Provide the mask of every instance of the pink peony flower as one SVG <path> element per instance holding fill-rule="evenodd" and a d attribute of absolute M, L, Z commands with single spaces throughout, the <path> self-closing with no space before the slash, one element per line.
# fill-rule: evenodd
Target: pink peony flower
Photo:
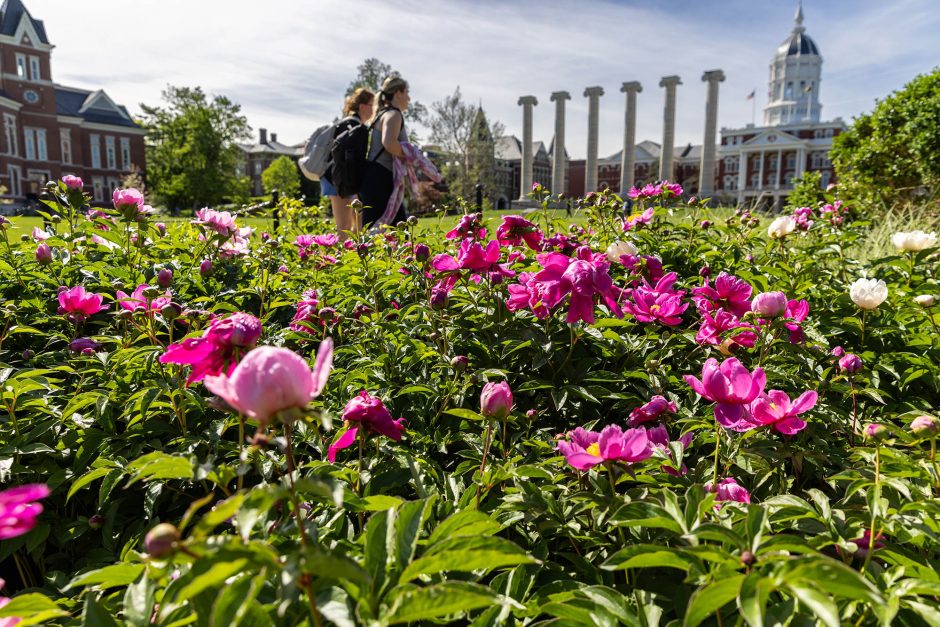
<path fill-rule="evenodd" d="M 384 405 L 379 397 L 371 396 L 364 390 L 348 402 L 343 413 L 343 418 L 349 426 L 345 432 L 328 448 L 328 461 L 334 462 L 338 451 L 350 447 L 355 441 L 360 428 L 366 429 L 366 433 L 376 433 L 390 438 L 396 441 L 400 441 L 405 428 L 403 419 L 394 420 L 388 410 Z M 360 426 L 352 427 L 352 423 L 356 423 Z"/>
<path fill-rule="evenodd" d="M 70 175 L 66 175 L 62 177 L 61 181 L 65 184 L 68 189 L 77 190 L 81 190 L 83 187 L 83 182 L 81 178 L 76 176 Z"/>
<path fill-rule="evenodd" d="M 751 348 L 755 345 L 757 336 L 754 326 L 741 321 L 731 313 L 723 309 L 717 309 L 710 312 L 702 312 L 702 322 L 696 337 L 696 342 L 700 344 L 707 344 L 719 346 L 729 339 L 732 343 Z"/>
<path fill-rule="evenodd" d="M 624 219 L 622 230 L 625 232 L 643 225 L 648 225 L 654 216 L 654 207 L 650 207 L 640 213 L 635 213 Z"/>
<path fill-rule="evenodd" d="M 42 242 L 51 237 L 51 234 L 43 230 L 37 226 L 32 228 L 31 235 L 32 239 L 37 242 Z"/>
<path fill-rule="evenodd" d="M 776 291 L 759 293 L 755 296 L 751 304 L 751 310 L 760 316 L 766 318 L 775 318 L 781 316 L 786 312 L 788 300 L 786 296 L 783 292 Z"/>
<path fill-rule="evenodd" d="M 814 391 L 806 391 L 791 403 L 787 394 L 778 390 L 771 390 L 768 392 L 760 395 L 750 404 L 750 420 L 756 427 L 765 426 L 771 426 L 780 433 L 787 435 L 793 435 L 805 428 L 806 422 L 797 417 L 813 408 L 817 402 L 818 394 Z"/>
<path fill-rule="evenodd" d="M 465 215 L 461 217 L 456 227 L 445 234 L 446 239 L 485 239 L 487 230 L 483 227 L 482 216 L 477 213 Z"/>
<path fill-rule="evenodd" d="M 721 502 L 731 501 L 748 504 L 751 502 L 751 497 L 748 491 L 737 483 L 735 479 L 730 477 L 720 480 L 716 488 L 710 481 L 704 485 L 707 492 L 712 492 L 716 493 L 716 501 Z"/>
<path fill-rule="evenodd" d="M 621 461 L 630 464 L 645 460 L 652 456 L 652 446 L 648 438 L 646 429 L 641 427 L 624 430 L 615 425 L 608 425 L 600 433 L 584 431 L 581 427 L 569 433 L 570 441 L 558 441 L 558 449 L 565 457 L 568 464 L 578 470 L 587 470 L 600 463 Z"/>
<path fill-rule="evenodd" d="M 315 366 L 312 370 L 304 359 L 288 349 L 268 346 L 259 347 L 251 350 L 229 375 L 208 375 L 203 379 L 207 389 L 218 396 L 235 410 L 257 420 L 263 427 L 279 412 L 304 409 L 312 399 L 318 396 L 324 387 L 331 368 L 332 358 L 332 341 L 327 337 L 318 350 Z"/>
<path fill-rule="evenodd" d="M 469 271 L 473 280 L 480 281 L 484 274 L 491 277 L 495 275 L 510 277 L 515 276 L 515 272 L 499 262 L 501 252 L 499 242 L 495 240 L 490 241 L 485 247 L 479 242 L 467 238 L 462 241 L 460 249 L 456 258 L 446 254 L 440 254 L 435 256 L 431 264 L 436 271 L 451 274 L 438 285 L 448 293 L 456 283 L 459 271 Z"/>
<path fill-rule="evenodd" d="M 854 354 L 850 353 L 846 353 L 839 361 L 839 367 L 842 372 L 848 374 L 854 374 L 862 370 L 863 366 L 863 362 L 861 358 Z"/>
<path fill-rule="evenodd" d="M 58 300 L 59 304 L 58 311 L 59 314 L 68 314 L 70 319 L 79 322 L 92 315 L 98 312 L 108 309 L 108 305 L 102 305 L 103 297 L 100 295 L 86 292 L 82 286 L 77 286 L 70 289 L 67 288 L 60 291 L 58 295 Z"/>
<path fill-rule="evenodd" d="M 303 292 L 301 300 L 296 304 L 297 310 L 289 326 L 290 329 L 302 333 L 309 333 L 311 329 L 311 323 L 319 323 L 318 315 L 319 311 L 319 303 L 316 290 L 308 290 Z"/>
<path fill-rule="evenodd" d="M 672 272 L 659 279 L 652 287 L 645 279 L 643 284 L 632 291 L 630 301 L 624 304 L 624 309 L 635 317 L 639 322 L 659 322 L 668 326 L 675 326 L 681 323 L 681 315 L 688 307 L 688 303 L 683 303 L 682 298 L 686 292 L 682 290 L 672 290 L 677 277 L 676 273 Z"/>
<path fill-rule="evenodd" d="M 640 407 L 633 410 L 630 415 L 629 424 L 632 428 L 646 422 L 652 421 L 665 414 L 675 414 L 677 411 L 677 406 L 672 402 L 660 395 L 655 395 L 646 403 Z"/>
<path fill-rule="evenodd" d="M 71 341 L 68 347 L 70 352 L 77 353 L 84 353 L 93 352 L 99 348 L 99 344 L 90 338 L 80 337 Z"/>
<path fill-rule="evenodd" d="M 785 326 L 789 331 L 789 341 L 794 344 L 802 343 L 805 338 L 801 324 L 806 318 L 809 312 L 809 303 L 805 300 L 789 300 L 786 307 L 785 316 L 786 319 Z"/>
<path fill-rule="evenodd" d="M 702 381 L 691 375 L 684 375 L 685 381 L 702 397 L 716 403 L 713 412 L 718 423 L 727 428 L 734 430 L 749 430 L 754 426 L 748 420 L 748 405 L 763 392 L 766 382 L 766 375 L 762 368 L 755 368 L 753 374 L 735 358 L 728 358 L 719 365 L 717 359 L 709 358 L 703 366 Z"/>
<path fill-rule="evenodd" d="M 144 291 L 148 290 L 150 286 L 147 284 L 140 284 L 130 296 L 121 290 L 116 291 L 116 296 L 120 307 L 128 311 L 134 312 L 139 310 L 148 311 L 159 311 L 171 302 L 171 295 L 167 291 L 164 296 L 150 299 L 144 295 Z"/>
<path fill-rule="evenodd" d="M 185 339 L 181 342 L 170 345 L 160 359 L 161 363 L 185 364 L 193 366 L 192 371 L 186 382 L 187 385 L 201 380 L 210 375 L 231 374 L 236 366 L 240 355 L 253 348 L 260 336 L 262 329 L 260 321 L 252 315 L 240 312 L 223 319 L 214 319 L 201 337 Z"/>
<path fill-rule="evenodd" d="M 140 191 L 134 188 L 123 189 L 119 188 L 114 190 L 112 197 L 113 206 L 119 210 L 129 208 L 133 208 L 138 209 L 144 205 L 144 196 Z"/>
<path fill-rule="evenodd" d="M 43 484 L 27 484 L 0 491 L 0 540 L 5 540 L 25 534 L 35 527 L 38 521 L 38 516 L 43 512 L 43 506 L 35 501 L 45 498 L 50 494 L 49 488 Z"/>
<path fill-rule="evenodd" d="M 687 467 L 683 464 L 680 469 L 675 467 L 670 446 L 670 438 L 664 425 L 659 425 L 647 429 L 647 436 L 652 446 L 659 449 L 664 452 L 671 463 L 663 464 L 661 468 L 664 472 L 673 476 L 679 476 L 687 474 Z M 687 449 L 691 443 L 694 436 L 693 432 L 689 431 L 676 440 L 680 443 L 683 450 Z"/>
<path fill-rule="evenodd" d="M 624 316 L 618 301 L 621 291 L 615 287 L 608 273 L 609 265 L 604 254 L 594 254 L 587 245 L 577 249 L 576 257 L 572 259 L 560 253 L 549 253 L 541 254 L 536 258 L 544 268 L 529 279 L 528 288 L 541 295 L 541 300 L 547 308 L 551 309 L 558 305 L 565 297 L 569 297 L 569 309 L 566 320 L 570 323 L 581 321 L 590 324 L 594 322 L 595 297 L 599 297 L 618 318 Z"/>
<path fill-rule="evenodd" d="M 513 406 L 513 396 L 510 388 L 507 382 L 504 381 L 500 382 L 490 382 L 485 385 L 480 397 L 481 405 L 481 413 L 486 417 L 501 420 L 505 419 L 511 411 Z"/>
<path fill-rule="evenodd" d="M 697 287 L 692 290 L 693 297 L 692 299 L 700 313 L 709 312 L 718 309 L 727 309 L 739 319 L 752 309 L 750 301 L 752 290 L 751 286 L 736 276 L 721 272 L 715 280 L 714 287 L 711 286 L 707 277 L 703 286 Z"/>
<path fill-rule="evenodd" d="M 500 244 L 504 246 L 519 246 L 524 242 L 527 246 L 533 250 L 538 251 L 542 250 L 542 244 L 543 234 L 534 223 L 518 215 L 503 216 L 503 220 L 497 231 L 497 238 Z"/>
<path fill-rule="evenodd" d="M 235 217 L 229 212 L 220 212 L 206 207 L 196 211 L 196 219 L 190 223 L 205 227 L 224 237 L 229 237 L 237 231 L 237 227 L 235 221 Z"/>

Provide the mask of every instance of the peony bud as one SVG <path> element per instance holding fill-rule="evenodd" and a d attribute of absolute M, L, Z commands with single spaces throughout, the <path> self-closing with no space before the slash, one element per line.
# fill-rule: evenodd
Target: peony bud
<path fill-rule="evenodd" d="M 708 265 L 704 265 L 706 266 L 701 267 L 698 273 L 700 277 L 706 278 L 710 276 L 711 274 L 711 269 Z"/>
<path fill-rule="evenodd" d="M 213 269 L 213 265 L 211 259 L 206 259 L 201 262 L 199 269 L 200 274 L 204 277 L 211 276 Z"/>
<path fill-rule="evenodd" d="M 423 263 L 429 259 L 430 255 L 430 248 L 426 244 L 420 243 L 415 246 L 414 251 L 415 256 L 416 260 Z"/>
<path fill-rule="evenodd" d="M 619 263 L 622 256 L 635 256 L 639 252 L 635 245 L 630 242 L 624 241 L 615 241 L 607 248 L 606 253 L 609 260 L 613 263 Z"/>
<path fill-rule="evenodd" d="M 935 303 L 935 296 L 930 294 L 917 295 L 919 296 L 914 297 L 914 302 L 920 306 L 927 308 L 932 307 Z"/>
<path fill-rule="evenodd" d="M 861 358 L 856 355 L 851 353 L 846 353 L 839 361 L 840 370 L 844 373 L 849 374 L 854 374 L 860 371 L 863 366 L 863 362 Z"/>
<path fill-rule="evenodd" d="M 782 238 L 791 233 L 796 229 L 796 222 L 791 216 L 780 216 L 773 221 L 768 228 L 768 236 L 775 239 Z M 750 215 L 748 215 L 746 219 L 750 219 Z"/>
<path fill-rule="evenodd" d="M 433 310 L 441 310 L 447 307 L 448 301 L 448 293 L 442 289 L 434 288 L 431 293 L 430 300 L 430 305 Z"/>
<path fill-rule="evenodd" d="M 464 372 L 467 368 L 469 364 L 469 360 L 466 356 L 462 355 L 457 356 L 453 357 L 450 363 L 453 369 L 458 372 Z"/>
<path fill-rule="evenodd" d="M 86 353 L 87 350 L 93 352 L 100 347 L 97 342 L 89 338 L 80 337 L 73 340 L 69 343 L 69 351 L 75 353 Z"/>
<path fill-rule="evenodd" d="M 278 267 L 278 273 L 284 274 L 288 274 L 289 273 L 289 269 L 287 265 L 283 264 Z"/>
<path fill-rule="evenodd" d="M 705 230 L 709 229 L 712 224 L 713 223 L 709 220 L 702 220 L 699 225 L 701 229 Z"/>
<path fill-rule="evenodd" d="M 777 291 L 773 292 L 764 292 L 755 296 L 751 304 L 751 310 L 755 313 L 766 318 L 775 318 L 785 313 L 788 301 L 787 296 L 782 292 Z"/>
<path fill-rule="evenodd" d="M 163 268 L 158 272 L 157 277 L 157 282 L 160 287 L 165 288 L 169 288 L 172 283 L 173 279 L 173 273 L 171 269 L 167 268 Z"/>
<path fill-rule="evenodd" d="M 83 187 L 83 183 L 82 179 L 76 176 L 71 175 L 67 175 L 62 177 L 62 181 L 68 189 L 75 190 L 81 190 Z"/>
<path fill-rule="evenodd" d="M 842 346 L 835 346 L 831 351 L 832 356 L 839 358 L 845 356 L 846 352 Z"/>
<path fill-rule="evenodd" d="M 53 257 L 51 248 L 44 241 L 37 246 L 35 253 L 35 260 L 41 265 L 48 265 L 53 261 Z"/>
<path fill-rule="evenodd" d="M 883 425 L 876 423 L 870 423 L 864 427 L 864 434 L 867 439 L 869 439 L 880 442 L 885 440 L 889 435 L 889 430 Z"/>
<path fill-rule="evenodd" d="M 165 223 L 161 222 L 158 222 L 154 224 L 154 225 L 160 236 L 162 237 L 166 235 L 166 227 Z"/>
<path fill-rule="evenodd" d="M 910 430 L 915 436 L 927 438 L 935 438 L 940 432 L 940 420 L 934 416 L 926 415 L 922 415 L 915 418 L 910 425 Z"/>
<path fill-rule="evenodd" d="M 150 530 L 146 535 L 144 544 L 146 552 L 152 557 L 158 559 L 162 559 L 171 556 L 175 551 L 176 544 L 180 539 L 180 532 L 174 525 L 167 523 L 160 523 Z"/>
<path fill-rule="evenodd" d="M 512 408 L 513 402 L 513 396 L 510 388 L 507 382 L 490 382 L 485 385 L 481 394 L 481 413 L 488 418 L 494 418 L 498 420 L 503 420 L 508 416 Z"/>
<path fill-rule="evenodd" d="M 100 529 L 103 525 L 105 521 L 104 517 L 100 514 L 96 514 L 89 517 L 88 522 L 90 529 Z"/>

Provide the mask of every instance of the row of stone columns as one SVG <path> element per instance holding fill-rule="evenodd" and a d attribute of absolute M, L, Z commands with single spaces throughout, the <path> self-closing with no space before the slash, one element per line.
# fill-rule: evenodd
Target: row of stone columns
<path fill-rule="evenodd" d="M 718 86 L 726 78 L 721 70 L 710 70 L 703 74 L 702 81 L 707 82 L 704 138 L 700 166 L 699 195 L 709 196 L 714 192 L 714 183 L 717 130 Z M 622 83 L 621 92 L 626 93 L 623 145 L 621 161 L 621 192 L 625 192 L 635 185 L 634 170 L 636 150 L 636 95 L 642 91 L 642 85 L 636 81 Z M 664 76 L 659 84 L 665 91 L 663 130 L 659 178 L 668 179 L 672 176 L 675 138 L 676 88 L 682 84 L 680 76 Z M 585 192 L 595 191 L 597 186 L 597 172 L 599 121 L 599 98 L 605 93 L 601 86 L 585 88 L 584 96 L 588 98 L 588 125 L 587 154 L 585 162 Z M 555 134 L 553 148 L 552 191 L 556 193 L 564 192 L 565 160 L 565 102 L 572 97 L 566 90 L 551 93 L 551 101 L 555 102 Z M 531 189 L 533 181 L 532 127 L 533 107 L 537 105 L 536 96 L 519 97 L 518 105 L 523 106 L 522 176 L 520 198 L 524 199 Z"/>

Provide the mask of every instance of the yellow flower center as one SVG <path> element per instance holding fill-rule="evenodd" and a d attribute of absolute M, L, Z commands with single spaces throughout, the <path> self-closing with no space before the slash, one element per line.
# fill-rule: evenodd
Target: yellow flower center
<path fill-rule="evenodd" d="M 651 313 L 655 313 L 659 311 L 661 308 L 661 306 L 656 304 L 655 304 L 650 307 L 650 311 Z"/>
<path fill-rule="evenodd" d="M 600 457 L 599 444 L 596 442 L 591 444 L 587 447 L 586 452 L 591 455 L 596 457 Z"/>
<path fill-rule="evenodd" d="M 637 212 L 628 217 L 628 221 L 634 221 L 639 219 L 644 216 L 642 212 Z"/>

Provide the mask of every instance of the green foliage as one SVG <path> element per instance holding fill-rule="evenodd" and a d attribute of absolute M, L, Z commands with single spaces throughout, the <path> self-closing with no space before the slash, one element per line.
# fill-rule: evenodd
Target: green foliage
<path fill-rule="evenodd" d="M 350 96 L 358 87 L 365 87 L 371 90 L 377 97 L 383 83 L 387 77 L 400 74 L 389 65 L 374 57 L 370 57 L 364 60 L 357 68 L 357 76 L 347 87 L 346 96 Z M 412 100 L 404 114 L 405 123 L 412 143 L 417 143 L 419 139 L 418 128 L 422 126 L 427 122 L 428 114 L 427 107 L 418 101 Z"/>
<path fill-rule="evenodd" d="M 872 113 L 859 116 L 848 131 L 836 137 L 830 155 L 835 167 L 839 183 L 851 197 L 885 206 L 917 199 L 937 199 L 940 191 L 940 160 L 936 159 L 940 151 L 940 67 L 929 73 L 918 76 L 902 88 L 878 103 Z"/>
<path fill-rule="evenodd" d="M 794 188 L 787 198 L 787 206 L 792 209 L 802 207 L 809 207 L 813 208 L 817 207 L 827 199 L 825 191 L 821 186 L 821 174 L 817 171 L 810 171 L 804 173 L 802 177 L 794 182 Z"/>
<path fill-rule="evenodd" d="M 600 253 L 624 238 L 674 272 L 687 309 L 675 327 L 645 322 L 594 302 L 594 323 L 566 323 L 567 301 L 542 317 L 506 305 L 520 274 L 542 271 L 536 252 L 517 245 L 499 256 L 517 275 L 498 280 L 461 273 L 444 306 L 430 307 L 429 297 L 441 277 L 429 265 L 436 255 L 456 255 L 462 242 L 442 236 L 451 226 L 428 221 L 353 239 L 353 247 L 319 245 L 300 261 L 295 236 L 331 232 L 316 208 L 282 197 L 279 228 L 257 216 L 248 254 L 233 252 L 231 238 L 185 220 L 168 222 L 166 237 L 144 216 L 85 217 L 83 204 L 61 188 L 48 203 L 50 265 L 37 263 L 34 243 L 0 233 L 0 406 L 0 483 L 5 487 L 41 481 L 51 489 L 35 529 L 0 542 L 0 570 L 7 581 L 0 618 L 21 617 L 24 625 L 375 625 L 456 623 L 482 625 L 933 625 L 940 619 L 940 482 L 934 441 L 910 430 L 914 417 L 935 413 L 940 393 L 940 311 L 914 303 L 913 296 L 940 293 L 936 248 L 857 256 L 882 229 L 850 206 L 841 223 L 813 206 L 813 225 L 773 241 L 750 216 L 694 206 L 654 206 L 651 224 L 622 232 L 621 199 L 607 192 L 576 202 L 575 228 L 545 209 L 527 216 L 561 248 L 561 234 Z M 249 311 L 263 323 L 260 344 L 287 347 L 311 362 L 323 337 L 335 341 L 333 368 L 321 396 L 264 427 L 225 408 L 200 382 L 186 384 L 191 367 L 159 362 L 168 345 L 203 336 L 211 317 Z M 696 395 L 683 378 L 731 352 L 750 370 L 763 368 L 769 389 L 819 393 L 805 428 L 790 436 L 762 427 L 740 433 L 717 426 L 712 403 Z M 778 290 L 811 306 L 794 342 L 791 317 L 762 322 L 745 313 L 755 345 L 708 344 L 695 340 L 706 317 L 690 299 L 705 266 L 712 288 L 720 271 L 738 276 L 757 292 Z M 580 473 L 567 464 L 557 445 L 569 431 L 629 425 L 631 412 L 657 394 L 678 405 L 658 422 L 673 442 L 637 463 L 609 462 Z M 343 407 L 365 389 L 408 426 L 400 442 L 370 432 L 330 463 L 326 450 L 345 429 Z M 160 269 L 173 268 L 172 307 L 127 312 L 116 303 L 116 291 L 154 284 Z M 58 312 L 58 286 L 81 286 L 104 297 L 109 309 L 75 321 Z M 505 421 L 492 421 L 480 411 L 480 388 L 496 379 L 511 384 L 515 406 Z M 886 281 L 889 299 L 863 316 L 848 296 L 848 286 L 862 273 Z M 638 273 L 617 260 L 590 279 L 636 289 L 644 284 Z M 750 493 L 750 503 L 720 500 L 707 484 L 731 476 Z M 850 376 L 830 353 L 837 345 L 862 357 L 864 368 Z M 176 528 L 165 554 L 145 538 L 159 522 Z M 889 430 L 883 442 L 863 438 L 863 425 L 877 420 Z M 290 327 L 310 289 L 317 293 L 308 318 Z M 75 337 L 93 339 L 97 349 L 70 351 Z M 429 262 L 414 258 L 418 242 L 430 246 Z M 491 235 L 501 223 L 497 215 L 484 224 Z M 213 272 L 198 272 L 206 258 Z"/>
<path fill-rule="evenodd" d="M 266 192 L 270 193 L 277 189 L 282 194 L 294 197 L 300 193 L 300 178 L 301 174 L 295 160 L 287 156 L 281 156 L 273 161 L 262 173 L 262 181 Z"/>
<path fill-rule="evenodd" d="M 250 128 L 238 105 L 223 96 L 217 95 L 209 99 L 199 87 L 193 88 L 169 86 L 163 92 L 164 106 L 141 105 L 143 112 L 142 122 L 147 132 L 146 148 L 148 185 L 157 202 L 171 209 L 190 208 L 194 209 L 218 204 L 238 193 L 239 181 L 235 171 L 242 154 L 236 143 L 248 137 Z"/>

